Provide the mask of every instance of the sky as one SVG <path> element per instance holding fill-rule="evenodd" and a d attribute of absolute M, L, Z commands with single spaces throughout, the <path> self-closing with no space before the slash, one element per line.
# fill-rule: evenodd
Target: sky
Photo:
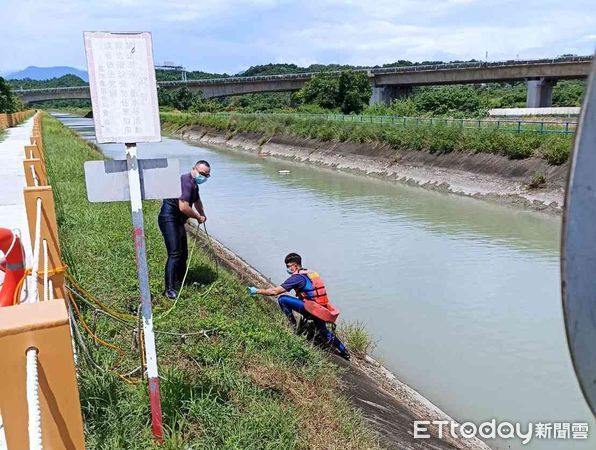
<path fill-rule="evenodd" d="M 284 62 L 307 66 L 314 63 L 336 63 L 369 66 L 405 59 L 413 61 L 471 59 L 496 60 L 554 57 L 563 54 L 592 55 L 596 48 L 596 0 L 377 0 L 373 1 L 355 0 L 169 0 L 51 0 L 0 0 L 0 74 L 20 70 L 31 65 L 46 67 L 63 65 L 86 69 L 82 31 L 152 31 L 155 63 L 170 61 L 192 70 L 235 74 L 253 65 Z"/>

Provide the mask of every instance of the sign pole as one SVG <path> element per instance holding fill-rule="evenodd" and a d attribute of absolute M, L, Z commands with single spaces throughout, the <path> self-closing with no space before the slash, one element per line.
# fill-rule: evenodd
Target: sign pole
<path fill-rule="evenodd" d="M 152 419 L 152 430 L 154 438 L 159 442 L 163 442 L 163 433 L 157 358 L 153 328 L 152 306 L 147 266 L 141 191 L 136 143 L 126 143 L 126 155 L 130 195 L 136 262 L 140 289 L 140 296 L 143 321 L 143 329 L 147 368 L 151 415 Z"/>

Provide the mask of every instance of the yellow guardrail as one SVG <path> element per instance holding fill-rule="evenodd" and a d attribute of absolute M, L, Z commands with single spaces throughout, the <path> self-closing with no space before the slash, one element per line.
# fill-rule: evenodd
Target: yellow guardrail
<path fill-rule="evenodd" d="M 16 125 L 30 117 L 34 112 L 33 110 L 25 110 L 27 111 L 22 111 L 14 113 L 0 113 L 0 129 L 3 129 L 16 126 Z"/>
<path fill-rule="evenodd" d="M 0 370 L 3 374 L 3 381 L 0 385 L 0 407 L 8 449 L 36 449 L 47 448 L 84 449 L 84 436 L 69 316 L 66 303 L 67 295 L 64 284 L 65 266 L 61 256 L 53 192 L 48 182 L 41 128 L 42 113 L 36 112 L 34 122 L 29 144 L 24 147 L 23 167 L 27 184 L 23 191 L 29 230 L 33 249 L 32 266 L 25 271 L 31 275 L 31 285 L 27 289 L 26 303 L 21 303 L 0 309 Z M 10 115 L 0 115 L 0 128 L 6 123 L 15 124 L 31 116 L 31 112 L 25 111 Z M 21 299 L 22 284 L 15 295 L 15 304 Z"/>

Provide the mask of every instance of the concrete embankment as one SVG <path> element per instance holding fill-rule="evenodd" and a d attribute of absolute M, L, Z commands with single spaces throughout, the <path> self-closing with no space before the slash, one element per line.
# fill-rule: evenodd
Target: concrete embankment
<path fill-rule="evenodd" d="M 415 420 L 440 421 L 456 422 L 452 418 L 423 396 L 402 382 L 388 370 L 370 356 L 361 359 L 355 358 L 349 363 L 338 357 L 332 356 L 334 362 L 343 369 L 341 375 L 344 385 L 343 390 L 355 406 L 360 409 L 365 417 L 380 436 L 381 444 L 386 448 L 403 450 L 418 449 L 490 449 L 487 445 L 478 439 L 453 438 L 448 432 L 440 439 L 437 427 L 429 429 L 433 437 L 429 439 L 413 439 L 413 424 Z M 217 261 L 239 278 L 245 285 L 272 286 L 271 281 L 222 244 L 193 227 L 188 225 L 189 232 L 203 248 L 207 252 L 213 252 Z M 273 303 L 275 298 L 269 298 Z"/>
<path fill-rule="evenodd" d="M 255 133 L 231 133 L 196 125 L 183 127 L 175 131 L 174 135 L 206 145 L 221 146 L 254 153 L 303 162 L 350 172 L 355 172 L 430 189 L 472 197 L 525 208 L 557 214 L 562 211 L 568 164 L 554 166 L 539 158 L 513 160 L 495 154 L 454 152 L 443 154 L 435 154 L 424 151 L 404 151 L 373 143 L 357 144 L 345 142 L 323 142 L 291 136 L 277 135 L 270 137 Z M 530 188 L 529 184 L 535 175 L 543 175 L 547 183 L 537 188 Z"/>

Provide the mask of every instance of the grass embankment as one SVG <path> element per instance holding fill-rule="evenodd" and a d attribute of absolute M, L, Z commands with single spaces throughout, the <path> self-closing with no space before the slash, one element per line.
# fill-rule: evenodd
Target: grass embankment
<path fill-rule="evenodd" d="M 162 404 L 167 433 L 167 448 L 217 449 L 376 448 L 375 439 L 360 416 L 340 394 L 336 370 L 321 353 L 287 331 L 281 314 L 261 300 L 248 297 L 243 286 L 229 274 L 215 268 L 207 255 L 195 248 L 185 289 L 176 305 L 161 295 L 165 250 L 157 224 L 158 202 L 146 202 L 144 206 L 148 258 L 157 334 L 157 347 L 162 380 Z M 89 204 L 86 198 L 83 169 L 84 160 L 101 159 L 100 154 L 53 118 L 44 116 L 43 131 L 50 180 L 57 199 L 61 243 L 66 261 L 81 285 L 121 313 L 135 315 L 137 308 L 138 296 L 129 207 L 127 203 Z M 93 308 L 81 304 L 84 315 L 99 336 L 122 347 L 125 354 L 119 366 L 109 370 L 118 359 L 117 353 L 102 346 L 96 347 L 90 337 L 84 337 L 92 356 L 104 370 L 95 370 L 79 348 L 79 382 L 88 449 L 145 449 L 153 447 L 150 434 L 148 399 L 145 384 L 126 384 L 113 372 L 126 373 L 138 366 L 139 354 L 132 344 L 134 323 L 128 326 L 103 315 L 93 315 Z M 191 334 L 200 330 L 210 330 L 205 334 Z M 187 334 L 182 336 L 162 332 Z"/>
<path fill-rule="evenodd" d="M 511 159 L 522 159 L 530 157 L 544 158 L 549 164 L 560 165 L 567 161 L 572 141 L 572 136 L 552 134 L 543 134 L 528 132 L 521 133 L 492 129 L 472 129 L 462 128 L 458 125 L 438 125 L 400 126 L 391 124 L 369 123 L 334 122 L 305 118 L 299 118 L 288 115 L 283 116 L 242 114 L 223 116 L 186 113 L 164 112 L 161 116 L 163 128 L 171 131 L 181 126 L 198 124 L 228 132 L 230 137 L 237 132 L 256 132 L 268 137 L 276 135 L 290 135 L 322 141 L 335 141 L 359 143 L 385 144 L 397 150 L 409 150 L 424 151 L 439 154 L 457 151 L 472 153 L 489 153 L 505 156 Z"/>

